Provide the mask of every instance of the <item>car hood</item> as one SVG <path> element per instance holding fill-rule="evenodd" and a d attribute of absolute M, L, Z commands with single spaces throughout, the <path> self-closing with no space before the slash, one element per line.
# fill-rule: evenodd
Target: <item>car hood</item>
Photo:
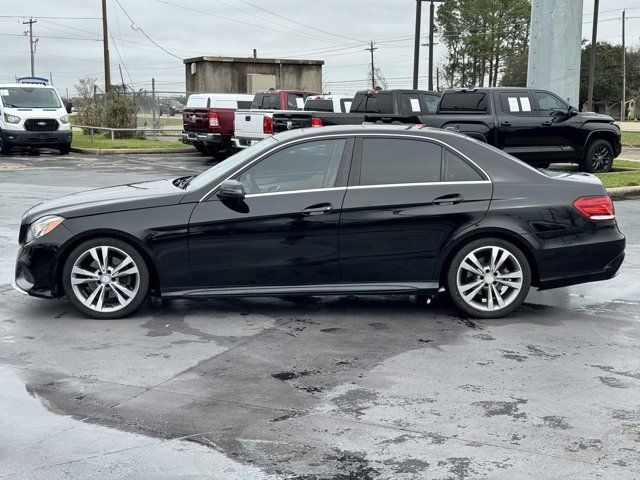
<path fill-rule="evenodd" d="M 581 112 L 580 115 L 587 121 L 591 121 L 608 122 L 612 123 L 616 120 L 614 118 L 608 115 L 592 112 Z"/>
<path fill-rule="evenodd" d="M 173 179 L 163 180 L 117 186 L 86 191 L 65 196 L 37 204 L 26 212 L 23 217 L 22 223 L 30 224 L 36 219 L 46 215 L 59 215 L 65 218 L 71 218 L 89 215 L 178 204 L 186 192 L 173 184 Z"/>

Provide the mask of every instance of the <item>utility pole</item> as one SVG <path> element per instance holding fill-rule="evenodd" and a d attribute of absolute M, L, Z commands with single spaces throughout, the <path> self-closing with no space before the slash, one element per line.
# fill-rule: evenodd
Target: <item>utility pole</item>
<path fill-rule="evenodd" d="M 370 51 L 371 53 L 371 79 L 372 89 L 375 89 L 375 73 L 374 56 L 373 54 L 374 50 L 377 50 L 377 47 L 374 47 L 374 42 L 370 40 L 370 47 L 364 50 Z"/>
<path fill-rule="evenodd" d="M 433 63 L 434 27 L 434 22 L 435 8 L 433 0 L 432 0 L 430 4 L 429 44 L 428 77 L 428 90 L 433 92 Z"/>
<path fill-rule="evenodd" d="M 152 78 L 152 127 L 155 128 L 157 127 L 156 118 L 156 106 L 157 108 L 156 101 L 155 80 L 155 78 Z"/>
<path fill-rule="evenodd" d="M 103 37 L 103 46 L 104 68 L 105 89 L 105 93 L 109 94 L 111 85 L 110 72 L 109 52 L 108 45 L 108 32 L 107 13 L 107 9 L 106 0 L 102 0 L 102 15 Z"/>
<path fill-rule="evenodd" d="M 593 94 L 595 71 L 597 36 L 597 28 L 599 8 L 599 0 L 594 0 L 594 8 L 592 32 L 590 66 L 589 73 L 588 92 L 587 107 L 589 111 L 593 111 Z"/>
<path fill-rule="evenodd" d="M 626 116 L 626 59 L 625 36 L 625 28 L 626 12 L 627 11 L 623 10 L 622 15 L 622 71 L 622 91 L 621 114 L 621 121 L 624 121 Z"/>
<path fill-rule="evenodd" d="M 122 88 L 122 93 L 126 93 L 126 88 L 125 83 L 123 78 L 122 69 L 120 64 L 118 64 L 119 71 L 120 73 Z"/>
<path fill-rule="evenodd" d="M 34 43 L 33 36 L 33 24 L 38 22 L 31 17 L 30 20 L 21 22 L 25 25 L 29 24 L 29 31 L 30 53 L 30 62 L 31 74 L 32 78 L 35 75 L 34 70 L 34 62 L 35 50 L 37 39 Z"/>
<path fill-rule="evenodd" d="M 419 61 L 420 39 L 421 15 L 421 8 L 422 0 L 416 0 L 416 12 L 415 31 L 414 54 L 413 79 L 413 88 L 415 91 L 418 87 L 418 75 Z"/>

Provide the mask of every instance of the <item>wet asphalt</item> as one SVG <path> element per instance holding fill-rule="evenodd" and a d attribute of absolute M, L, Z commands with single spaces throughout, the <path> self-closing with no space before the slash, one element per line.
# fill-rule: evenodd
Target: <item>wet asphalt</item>
<path fill-rule="evenodd" d="M 366 296 L 250 299 L 149 301 L 135 317 L 107 322 L 82 318 L 65 300 L 49 301 L 22 296 L 10 289 L 21 213 L 37 201 L 90 188 L 197 173 L 213 163 L 198 154 L 115 156 L 43 155 L 0 157 L 0 478 L 21 479 L 419 479 L 500 479 L 640 479 L 640 199 L 616 203 L 619 223 L 628 240 L 627 259 L 615 280 L 531 294 L 525 306 L 505 320 L 462 319 L 445 300 L 426 304 L 408 296 Z"/>

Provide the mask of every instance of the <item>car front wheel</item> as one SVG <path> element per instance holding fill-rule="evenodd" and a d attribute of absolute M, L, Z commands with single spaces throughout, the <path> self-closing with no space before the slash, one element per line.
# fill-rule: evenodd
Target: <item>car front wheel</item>
<path fill-rule="evenodd" d="M 447 275 L 447 289 L 455 305 L 466 314 L 479 318 L 497 318 L 507 315 L 520 306 L 528 293 L 531 282 L 531 269 L 526 257 L 519 248 L 507 241 L 496 238 L 488 238 L 473 241 L 461 248 L 451 261 Z"/>
<path fill-rule="evenodd" d="M 129 244 L 120 240 L 106 237 L 88 240 L 78 246 L 71 252 L 64 265 L 62 279 L 65 292 L 70 302 L 83 314 L 98 319 L 111 319 L 125 317 L 139 308 L 147 296 L 149 288 L 149 272 L 147 264 L 138 251 Z"/>

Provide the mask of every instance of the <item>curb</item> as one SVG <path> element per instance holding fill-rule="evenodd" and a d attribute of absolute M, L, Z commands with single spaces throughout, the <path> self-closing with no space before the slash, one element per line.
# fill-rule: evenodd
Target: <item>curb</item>
<path fill-rule="evenodd" d="M 633 197 L 640 196 L 640 186 L 629 186 L 625 187 L 621 187 L 609 188 L 607 190 L 608 195 L 614 200 L 624 200 Z"/>
<path fill-rule="evenodd" d="M 188 147 L 180 148 L 133 148 L 111 149 L 99 149 L 89 148 L 71 147 L 71 152 L 87 154 L 101 155 L 108 154 L 164 154 L 171 153 L 196 152 L 195 148 Z"/>

